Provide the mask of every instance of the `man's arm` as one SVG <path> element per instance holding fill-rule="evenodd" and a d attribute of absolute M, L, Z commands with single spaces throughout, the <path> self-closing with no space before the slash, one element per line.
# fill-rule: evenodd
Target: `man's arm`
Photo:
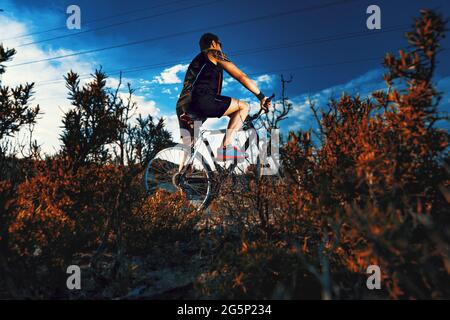
<path fill-rule="evenodd" d="M 246 88 L 256 96 L 261 93 L 261 92 L 257 86 L 254 81 L 253 81 L 242 71 L 232 62 L 229 60 L 223 52 L 216 50 L 211 50 L 208 54 L 209 58 L 223 66 L 223 67 L 227 73 L 242 84 Z"/>

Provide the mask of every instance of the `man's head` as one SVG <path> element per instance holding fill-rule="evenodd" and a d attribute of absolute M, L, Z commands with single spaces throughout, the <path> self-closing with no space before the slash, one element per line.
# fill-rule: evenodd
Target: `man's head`
<path fill-rule="evenodd" d="M 204 34 L 203 34 L 199 41 L 200 49 L 201 51 L 212 48 L 213 49 L 221 50 L 221 43 L 217 35 L 210 33 L 206 33 Z"/>

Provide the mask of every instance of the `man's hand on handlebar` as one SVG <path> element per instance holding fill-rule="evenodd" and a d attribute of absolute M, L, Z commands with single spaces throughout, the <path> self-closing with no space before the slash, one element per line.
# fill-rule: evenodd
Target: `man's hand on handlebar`
<path fill-rule="evenodd" d="M 260 100 L 260 111 L 251 116 L 249 115 L 246 120 L 253 121 L 257 119 L 258 119 L 264 110 L 266 114 L 267 113 L 270 106 L 271 108 L 272 104 L 272 100 L 275 96 L 273 93 L 272 95 L 268 97 L 264 97 L 264 98 Z"/>
<path fill-rule="evenodd" d="M 266 97 L 264 98 L 260 101 L 260 105 L 261 109 L 263 109 L 265 113 L 267 113 L 270 106 L 271 108 L 272 104 L 271 100 Z"/>
<path fill-rule="evenodd" d="M 273 99 L 275 95 L 273 94 L 269 97 L 265 97 L 261 100 L 260 101 L 260 106 L 262 111 L 263 109 L 265 113 L 267 113 L 269 109 L 272 105 L 272 99 Z"/>

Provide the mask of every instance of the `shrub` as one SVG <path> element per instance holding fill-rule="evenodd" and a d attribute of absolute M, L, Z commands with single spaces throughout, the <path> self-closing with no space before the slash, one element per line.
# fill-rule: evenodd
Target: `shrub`
<path fill-rule="evenodd" d="M 173 243 L 177 241 L 188 241 L 193 240 L 196 234 L 195 227 L 201 216 L 183 195 L 179 193 L 171 194 L 163 190 L 159 190 L 153 195 L 148 197 L 138 207 L 134 208 L 131 214 L 124 222 L 124 237 L 128 251 L 136 253 L 144 253 L 149 250 L 157 243 Z"/>
<path fill-rule="evenodd" d="M 10 235 L 11 246 L 18 255 L 26 257 L 39 257 L 56 261 L 60 264 L 71 257 L 73 253 L 86 248 L 91 248 L 96 244 L 103 230 L 106 218 L 113 208 L 115 195 L 118 189 L 120 171 L 115 166 L 107 166 L 99 167 L 95 165 L 83 167 L 73 173 L 63 162 L 56 160 L 50 160 L 47 164 L 43 165 L 38 173 L 29 180 L 22 183 L 17 187 L 17 193 L 14 205 L 14 210 L 8 230 Z"/>
<path fill-rule="evenodd" d="M 301 248 L 301 263 L 286 262 L 292 269 L 309 270 L 322 285 L 322 298 L 364 298 L 370 296 L 362 290 L 351 290 L 361 279 L 369 265 L 378 264 L 382 269 L 384 291 L 377 293 L 383 297 L 400 298 L 448 298 L 450 294 L 446 281 L 450 273 L 450 260 L 446 248 L 450 240 L 448 232 L 449 216 L 448 187 L 450 183 L 445 165 L 448 161 L 448 133 L 434 126 L 439 117 L 436 111 L 439 95 L 432 83 L 440 40 L 444 34 L 445 24 L 441 16 L 424 9 L 415 23 L 413 32 L 407 33 L 407 38 L 412 46 L 411 52 L 400 51 L 399 59 L 390 54 L 385 57 L 387 91 L 374 92 L 370 98 L 352 97 L 345 94 L 337 101 L 331 101 L 329 110 L 323 111 L 320 123 L 321 145 L 317 146 L 312 143 L 309 132 L 291 133 L 287 143 L 282 149 L 284 169 L 287 177 L 282 184 L 264 178 L 247 186 L 232 185 L 218 206 L 231 215 L 238 211 L 246 223 L 236 222 L 241 240 L 246 239 L 260 249 L 269 240 L 273 243 L 283 243 Z M 269 263 L 275 259 L 284 260 L 274 248 L 256 256 L 246 254 L 240 258 L 225 250 L 220 264 L 211 272 L 230 273 L 231 279 L 246 280 L 251 288 L 254 279 L 266 279 L 270 273 Z M 236 296 L 236 286 L 228 278 L 223 284 L 222 289 L 227 297 Z M 261 287 L 264 297 L 270 296 L 262 288 L 266 286 L 273 288 L 274 279 Z M 258 261 L 256 268 L 252 268 L 252 261 Z M 257 295 L 257 289 L 247 296 Z M 283 274 L 289 274 L 285 267 Z"/>

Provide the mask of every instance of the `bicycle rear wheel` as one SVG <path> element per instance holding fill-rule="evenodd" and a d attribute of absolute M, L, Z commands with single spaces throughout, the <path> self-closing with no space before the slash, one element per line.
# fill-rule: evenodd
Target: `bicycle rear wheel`
<path fill-rule="evenodd" d="M 173 193 L 181 190 L 195 207 L 200 210 L 206 209 L 212 199 L 212 185 L 213 181 L 212 172 L 209 166 L 204 160 L 202 156 L 198 153 L 189 167 L 181 175 L 179 172 L 181 164 L 185 162 L 190 158 L 191 152 L 189 147 L 182 145 L 179 145 L 161 150 L 149 163 L 146 169 L 144 177 L 144 182 L 147 193 L 151 194 L 160 189 Z"/>

